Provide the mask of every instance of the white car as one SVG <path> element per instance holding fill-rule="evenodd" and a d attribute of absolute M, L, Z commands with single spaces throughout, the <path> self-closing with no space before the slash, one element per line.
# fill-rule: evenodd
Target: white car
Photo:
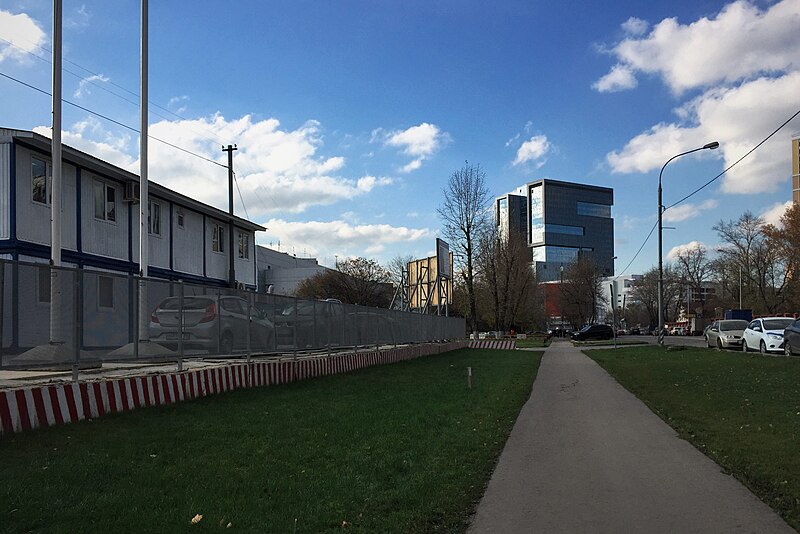
<path fill-rule="evenodd" d="M 784 348 L 784 330 L 795 321 L 790 317 L 768 317 L 753 320 L 744 331 L 742 349 L 745 353 L 749 350 L 758 350 L 763 354 L 770 352 L 783 352 Z"/>

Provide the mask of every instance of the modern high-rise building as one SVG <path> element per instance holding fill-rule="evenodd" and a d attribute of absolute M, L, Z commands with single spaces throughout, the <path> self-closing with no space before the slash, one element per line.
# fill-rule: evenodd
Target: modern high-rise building
<path fill-rule="evenodd" d="M 791 141 L 792 151 L 792 172 L 793 200 L 794 204 L 800 204 L 800 134 L 796 134 Z"/>
<path fill-rule="evenodd" d="M 562 267 L 577 259 L 579 255 L 590 254 L 606 277 L 614 273 L 614 227 L 611 209 L 613 202 L 613 189 L 609 188 L 547 179 L 542 179 L 527 184 L 516 191 L 496 198 L 495 207 L 496 222 L 501 236 L 514 231 L 525 237 L 531 250 L 531 260 L 540 281 L 559 281 Z"/>

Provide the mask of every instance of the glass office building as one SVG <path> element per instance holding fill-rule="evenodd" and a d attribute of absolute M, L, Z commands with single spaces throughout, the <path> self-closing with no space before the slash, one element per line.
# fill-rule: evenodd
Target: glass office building
<path fill-rule="evenodd" d="M 526 237 L 531 253 L 531 260 L 540 281 L 556 281 L 560 279 L 561 267 L 577 259 L 579 255 L 590 254 L 598 265 L 604 276 L 612 276 L 614 268 L 614 228 L 612 215 L 613 189 L 609 188 L 547 179 L 542 179 L 528 184 L 521 190 L 497 198 L 495 204 L 496 222 L 501 236 L 515 231 Z"/>

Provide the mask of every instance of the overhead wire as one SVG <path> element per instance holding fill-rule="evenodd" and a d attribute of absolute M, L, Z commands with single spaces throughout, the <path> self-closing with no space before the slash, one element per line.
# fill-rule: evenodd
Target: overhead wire
<path fill-rule="evenodd" d="M 665 208 L 662 214 L 669 209 L 678 205 L 690 198 L 701 191 L 709 185 L 721 177 L 756 150 L 788 124 L 796 117 L 800 114 L 800 110 L 798 110 L 771 133 L 742 156 L 717 175 L 693 191 L 676 202 Z M 622 276 L 632 264 L 641 252 L 646 244 L 649 240 L 658 224 L 657 221 L 650 230 L 644 241 L 628 264 L 614 279 L 615 280 Z"/>
<path fill-rule="evenodd" d="M 99 89 L 119 98 L 124 101 L 135 106 L 139 106 L 139 102 L 131 100 L 121 95 L 94 81 L 85 79 L 79 74 L 63 67 L 64 71 L 84 81 Z M 40 60 L 48 64 L 52 64 L 51 60 L 33 52 L 25 49 L 6 39 L 0 37 L 0 40 L 15 48 Z M 191 120 L 160 105 L 152 101 L 148 101 L 149 104 L 183 121 L 191 122 Z M 101 77 L 104 76 L 68 59 L 64 58 L 64 61 L 80 69 L 93 76 Z M 116 83 L 109 79 L 107 83 L 139 99 L 139 94 L 124 87 Z M 214 131 L 207 128 L 201 128 L 207 133 L 212 134 L 214 143 L 226 143 L 223 139 L 217 135 Z M 166 120 L 171 120 L 171 119 L 157 112 L 150 109 L 150 113 Z M 52 53 L 49 49 L 34 44 L 34 46 L 45 52 Z M 196 130 L 188 128 L 196 133 L 201 133 Z M 212 141 L 210 137 L 205 137 L 206 140 Z"/>
<path fill-rule="evenodd" d="M 93 115 L 136 133 L 141 134 L 139 130 L 107 116 L 70 101 L 62 98 L 62 102 Z M 202 155 L 201 155 L 157 137 L 148 134 L 148 138 L 208 162 L 224 168 L 228 166 Z M 3 72 L 0 72 L 0 75 L 8 79 L 48 96 L 53 97 L 51 93 L 42 89 L 27 83 Z"/>

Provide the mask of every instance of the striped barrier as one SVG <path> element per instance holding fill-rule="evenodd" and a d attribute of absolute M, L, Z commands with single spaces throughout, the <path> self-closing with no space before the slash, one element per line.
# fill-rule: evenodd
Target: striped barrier
<path fill-rule="evenodd" d="M 351 371 L 376 365 L 389 364 L 463 348 L 467 342 L 459 341 L 450 343 L 418 345 L 338 355 L 283 360 L 225 364 L 221 366 L 196 370 L 134 377 L 38 386 L 0 391 L 0 436 L 7 434 L 102 417 L 108 414 L 153 406 L 167 405 L 243 388 L 271 386 Z"/>
<path fill-rule="evenodd" d="M 482 349 L 489 349 L 512 350 L 516 350 L 516 340 L 471 340 L 469 343 L 469 348 Z"/>

